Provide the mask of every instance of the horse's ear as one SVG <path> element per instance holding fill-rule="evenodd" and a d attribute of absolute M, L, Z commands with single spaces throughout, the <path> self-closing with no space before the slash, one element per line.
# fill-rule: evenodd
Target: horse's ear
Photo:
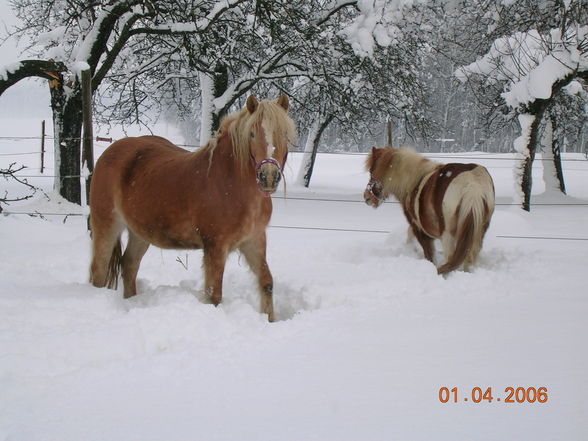
<path fill-rule="evenodd" d="M 277 100 L 277 104 L 281 106 L 285 111 L 288 111 L 289 105 L 289 100 L 286 94 L 281 94 Z"/>
<path fill-rule="evenodd" d="M 377 150 L 378 149 L 374 146 L 372 146 L 372 154 L 375 154 Z"/>
<path fill-rule="evenodd" d="M 254 95 L 252 94 L 247 98 L 246 105 L 247 109 L 251 114 L 254 113 L 257 108 L 258 104 L 258 102 Z"/>

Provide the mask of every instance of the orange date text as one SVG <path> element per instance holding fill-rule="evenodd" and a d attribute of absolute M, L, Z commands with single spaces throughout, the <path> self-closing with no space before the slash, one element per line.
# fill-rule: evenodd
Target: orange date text
<path fill-rule="evenodd" d="M 458 387 L 448 388 L 450 387 L 440 387 L 438 394 L 438 398 L 441 403 L 456 403 L 461 402 L 486 403 L 499 402 L 507 404 L 520 403 L 537 403 L 542 404 L 547 402 L 549 398 L 547 387 L 506 387 L 503 394 L 498 395 L 494 395 L 491 387 L 474 387 L 470 389 L 458 389 Z"/>

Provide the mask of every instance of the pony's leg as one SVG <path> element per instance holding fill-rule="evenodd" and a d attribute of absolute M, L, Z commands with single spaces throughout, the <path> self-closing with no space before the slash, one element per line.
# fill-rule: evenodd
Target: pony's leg
<path fill-rule="evenodd" d="M 140 264 L 142 258 L 149 247 L 149 243 L 145 241 L 129 230 L 128 233 L 128 243 L 122 258 L 122 270 L 124 289 L 124 298 L 128 298 L 136 295 L 136 279 Z"/>
<path fill-rule="evenodd" d="M 216 306 L 222 301 L 222 282 L 227 255 L 228 253 L 226 247 L 213 244 L 207 244 L 204 248 L 204 261 L 203 259 L 205 276 L 205 291 L 211 299 L 212 303 Z"/>
<path fill-rule="evenodd" d="M 99 221 L 97 215 L 91 215 L 92 245 L 92 261 L 90 267 L 90 282 L 96 287 L 102 288 L 108 284 L 115 288 L 117 280 L 109 280 L 109 277 L 117 277 L 118 272 L 111 274 L 109 270 L 110 264 L 117 265 L 112 259 L 116 259 L 115 254 L 120 253 L 120 235 L 125 226 L 111 217 Z"/>
<path fill-rule="evenodd" d="M 242 244 L 239 248 L 241 252 L 245 257 L 247 262 L 255 275 L 257 276 L 261 302 L 261 312 L 267 314 L 269 322 L 273 322 L 275 318 L 273 306 L 273 278 L 266 260 L 266 236 L 265 231 L 253 239 L 249 240 Z"/>
<path fill-rule="evenodd" d="M 412 228 L 412 231 L 415 237 L 421 246 L 423 250 L 425 258 L 430 261 L 434 263 L 434 242 L 432 238 L 427 235 L 416 228 Z"/>
<path fill-rule="evenodd" d="M 445 262 L 448 262 L 450 258 L 453 254 L 455 252 L 456 244 L 455 238 L 452 234 L 448 232 L 444 232 L 442 236 L 441 235 L 441 240 Z"/>

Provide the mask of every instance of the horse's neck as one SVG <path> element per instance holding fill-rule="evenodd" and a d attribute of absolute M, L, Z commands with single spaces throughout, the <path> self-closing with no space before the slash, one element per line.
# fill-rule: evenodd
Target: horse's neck
<path fill-rule="evenodd" d="M 404 152 L 398 155 L 391 170 L 391 175 L 389 180 L 391 187 L 391 192 L 399 201 L 403 202 L 410 196 L 414 189 L 426 175 L 433 171 L 439 164 L 433 161 L 427 159 L 415 153 L 409 152 Z"/>
<path fill-rule="evenodd" d="M 240 179 L 245 175 L 253 173 L 249 164 L 241 164 L 239 159 L 235 154 L 228 134 L 224 134 L 210 141 L 208 145 L 196 153 L 202 156 L 198 159 L 207 163 L 209 172 L 219 173 L 226 181 L 234 178 Z"/>

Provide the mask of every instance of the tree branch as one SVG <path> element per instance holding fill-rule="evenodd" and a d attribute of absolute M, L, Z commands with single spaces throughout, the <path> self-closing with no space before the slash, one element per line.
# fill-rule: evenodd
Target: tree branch
<path fill-rule="evenodd" d="M 52 82 L 62 83 L 62 72 L 68 71 L 63 63 L 50 60 L 24 60 L 0 69 L 0 96 L 9 88 L 24 78 L 33 77 L 40 77 L 50 81 L 50 86 L 53 87 Z"/>

